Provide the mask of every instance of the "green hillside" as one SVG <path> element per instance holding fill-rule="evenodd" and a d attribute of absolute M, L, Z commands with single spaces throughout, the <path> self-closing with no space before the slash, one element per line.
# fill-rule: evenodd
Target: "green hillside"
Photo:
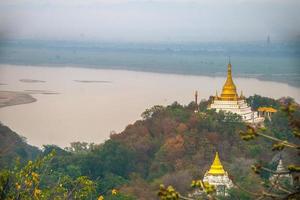
<path fill-rule="evenodd" d="M 2 168 L 15 165 L 13 161 L 17 158 L 19 158 L 21 162 L 25 162 L 26 161 L 35 159 L 41 152 L 38 148 L 27 144 L 25 138 L 19 135 L 0 123 L 0 168 Z"/>
<path fill-rule="evenodd" d="M 195 113 L 195 104 L 191 103 L 185 107 L 175 102 L 167 107 L 159 106 L 154 106 L 141 114 L 143 119 L 127 126 L 123 132 L 112 134 L 109 140 L 101 144 L 91 144 L 76 142 L 71 144 L 69 148 L 64 149 L 51 145 L 45 146 L 41 156 L 46 156 L 55 149 L 56 154 L 47 164 L 52 173 L 45 174 L 41 171 L 41 182 L 39 186 L 41 189 L 55 186 L 64 176 L 71 180 L 75 180 L 79 177 L 86 177 L 94 182 L 93 189 L 87 196 L 94 200 L 100 195 L 104 195 L 106 199 L 133 199 L 146 200 L 157 199 L 157 192 L 160 184 L 171 185 L 182 194 L 186 194 L 191 191 L 190 184 L 193 179 L 201 179 L 213 160 L 216 151 L 218 150 L 222 164 L 234 182 L 243 187 L 255 191 L 262 189 L 263 185 L 259 183 L 263 180 L 268 180 L 269 174 L 265 172 L 259 175 L 253 174 L 250 166 L 255 163 L 259 163 L 263 166 L 274 168 L 279 155 L 278 151 L 271 151 L 272 143 L 268 140 L 261 138 L 251 141 L 242 141 L 238 132 L 246 130 L 246 126 L 236 114 L 217 113 L 212 110 L 206 110 L 207 101 L 202 101 L 199 106 L 201 112 Z M 19 156 L 24 160 L 32 160 L 40 153 L 38 149 L 28 145 L 15 133 L 11 131 L 2 124 L 0 130 L 2 156 L 0 162 L 1 168 L 11 166 L 12 160 Z M 266 134 L 289 140 L 294 136 L 288 120 L 288 115 L 279 109 L 272 117 L 272 121 L 266 120 L 265 125 L 267 129 Z M 253 106 L 272 106 L 278 108 L 290 99 L 274 100 L 258 96 L 250 97 Z M 284 149 L 281 153 L 285 163 L 296 163 L 300 161 L 295 159 L 296 153 Z M 247 194 L 239 191 L 239 199 L 250 199 Z M 296 119 L 300 119 L 300 110 L 298 105 L 294 115 Z M 111 191 L 115 188 L 121 193 L 117 196 L 111 195 Z"/>

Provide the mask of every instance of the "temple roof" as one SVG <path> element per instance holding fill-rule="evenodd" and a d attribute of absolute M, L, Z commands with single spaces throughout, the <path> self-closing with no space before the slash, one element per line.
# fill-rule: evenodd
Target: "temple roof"
<path fill-rule="evenodd" d="M 208 172 L 208 174 L 213 175 L 222 175 L 226 174 L 226 173 L 223 167 L 219 158 L 218 152 L 216 152 L 215 158 Z"/>
<path fill-rule="evenodd" d="M 258 111 L 263 112 L 269 112 L 273 113 L 277 112 L 277 110 L 271 107 L 260 107 L 259 106 Z"/>

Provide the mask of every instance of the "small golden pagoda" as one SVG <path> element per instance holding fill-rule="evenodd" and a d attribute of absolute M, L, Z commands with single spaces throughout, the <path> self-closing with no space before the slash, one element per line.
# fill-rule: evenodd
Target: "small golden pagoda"
<path fill-rule="evenodd" d="M 209 170 L 207 171 L 206 172 L 203 179 L 203 182 L 207 182 L 211 185 L 213 185 L 215 186 L 217 195 L 228 195 L 227 190 L 232 187 L 233 187 L 233 184 L 229 177 L 227 172 L 224 169 L 219 157 L 218 152 L 216 152 L 214 160 Z"/>
<path fill-rule="evenodd" d="M 215 175 L 224 175 L 225 173 L 225 171 L 223 167 L 219 158 L 218 152 L 216 152 L 215 158 L 208 172 L 208 174 Z"/>

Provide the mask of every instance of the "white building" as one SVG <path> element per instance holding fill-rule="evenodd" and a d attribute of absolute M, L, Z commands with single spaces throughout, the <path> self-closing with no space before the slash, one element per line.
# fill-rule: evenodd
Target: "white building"
<path fill-rule="evenodd" d="M 258 113 L 251 110 L 251 107 L 248 106 L 245 98 L 242 93 L 242 91 L 240 97 L 237 93 L 237 90 L 232 78 L 231 63 L 229 62 L 228 66 L 227 79 L 223 87 L 222 92 L 220 97 L 217 93 L 216 93 L 211 104 L 210 104 L 208 108 L 211 109 L 216 109 L 217 112 L 222 111 L 235 113 L 241 116 L 243 121 L 250 123 L 256 123 L 263 122 L 264 118 L 258 116 Z"/>
<path fill-rule="evenodd" d="M 203 182 L 207 182 L 211 185 L 214 185 L 216 190 L 216 194 L 219 195 L 225 196 L 228 195 L 227 190 L 233 187 L 233 183 L 232 182 L 228 176 L 228 174 L 224 169 L 219 158 L 218 153 L 217 151 L 215 157 L 215 158 L 209 170 L 207 171 L 206 172 L 203 179 Z"/>
<path fill-rule="evenodd" d="M 280 157 L 275 173 L 269 178 L 270 182 L 274 183 L 279 182 L 286 180 L 288 183 L 293 184 L 293 180 L 292 176 L 288 170 L 286 170 L 284 166 L 281 158 Z"/>

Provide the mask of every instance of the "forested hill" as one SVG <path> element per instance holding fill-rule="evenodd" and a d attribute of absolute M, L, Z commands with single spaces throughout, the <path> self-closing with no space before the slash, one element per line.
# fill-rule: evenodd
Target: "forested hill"
<path fill-rule="evenodd" d="M 96 191 L 91 195 L 94 199 L 100 194 L 109 195 L 112 189 L 116 188 L 124 194 L 118 199 L 133 199 L 146 200 L 157 199 L 156 195 L 160 183 L 174 186 L 180 193 L 185 194 L 190 190 L 191 179 L 200 179 L 209 167 L 214 157 L 216 151 L 218 151 L 221 161 L 233 180 L 246 188 L 253 190 L 260 189 L 260 178 L 252 173 L 250 167 L 254 162 L 260 162 L 263 166 L 274 167 L 279 154 L 271 151 L 272 143 L 261 138 L 254 141 L 246 142 L 240 139 L 239 132 L 247 127 L 236 114 L 215 113 L 215 111 L 206 109 L 208 101 L 202 101 L 199 107 L 200 111 L 195 114 L 195 104 L 191 103 L 185 107 L 175 102 L 167 107 L 155 106 L 145 111 L 142 115 L 143 119 L 127 126 L 123 132 L 112 134 L 109 140 L 102 144 L 97 145 L 77 142 L 72 144 L 70 148 L 62 149 L 56 146 L 45 146 L 43 153 L 44 156 L 54 148 L 57 152 L 55 157 L 51 160 L 50 167 L 53 172 L 47 180 L 44 187 L 53 185 L 62 177 L 66 176 L 74 179 L 80 176 L 86 176 L 96 183 Z M 292 131 L 289 127 L 287 116 L 279 109 L 272 117 L 272 121 L 266 120 L 267 134 L 289 140 L 292 136 Z M 248 99 L 253 107 L 262 106 L 271 106 L 278 108 L 290 99 L 275 100 L 262 97 L 256 95 Z M 293 153 L 282 151 L 285 162 L 293 162 Z M 32 147 L 32 156 L 39 152 Z M 268 178 L 269 174 L 263 173 L 262 178 Z M 1 160 L 1 165 L 7 164 Z M 15 152 L 14 156 L 21 156 Z M 297 112 L 299 117 L 299 106 Z"/>
<path fill-rule="evenodd" d="M 21 163 L 22 162 L 30 160 L 35 159 L 37 155 L 41 153 L 41 151 L 36 147 L 27 144 L 25 138 L 24 138 L 20 136 L 19 135 L 0 123 L 0 168 L 4 168 L 4 167 L 13 165 L 16 158 L 20 158 Z"/>

